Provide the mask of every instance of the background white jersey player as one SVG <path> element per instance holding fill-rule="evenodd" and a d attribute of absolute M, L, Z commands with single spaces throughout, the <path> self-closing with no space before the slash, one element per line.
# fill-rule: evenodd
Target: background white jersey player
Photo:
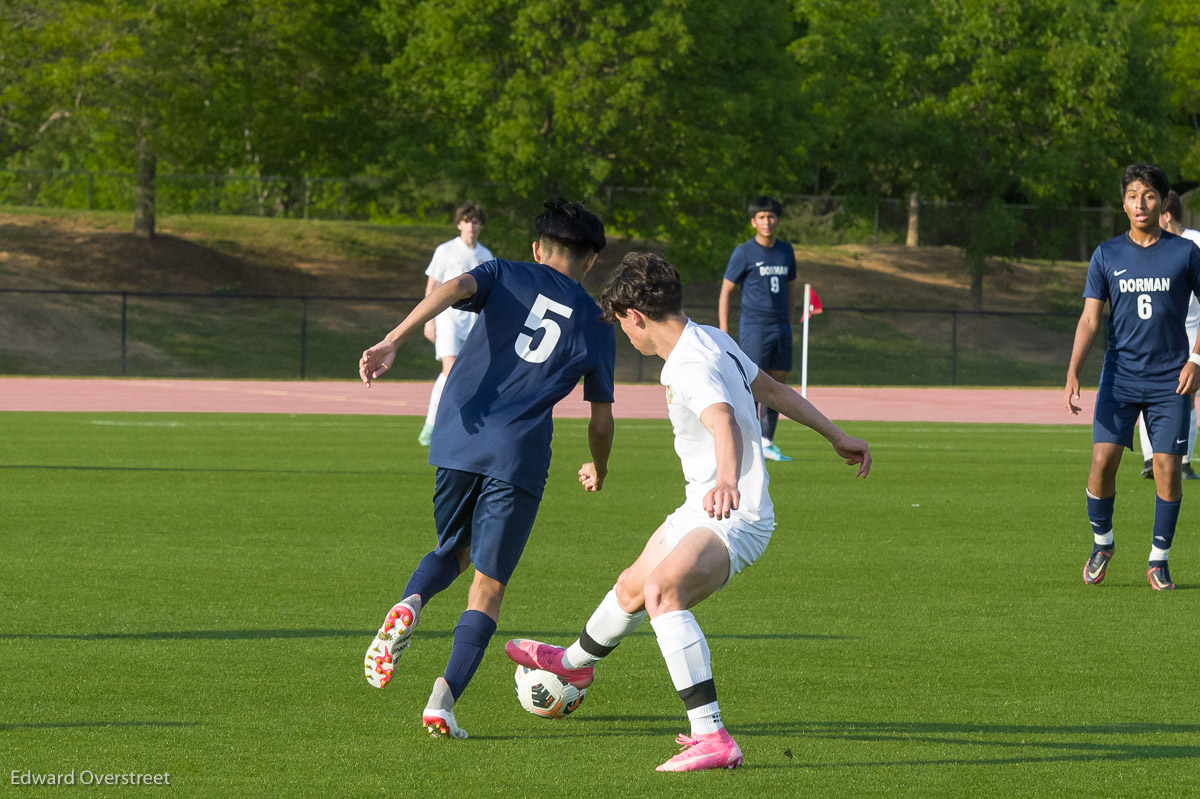
<path fill-rule="evenodd" d="M 1200 231 L 1182 227 L 1182 203 L 1177 193 L 1172 189 L 1167 195 L 1159 221 L 1161 228 L 1192 241 L 1200 247 Z M 1198 480 L 1200 476 L 1194 470 L 1190 462 L 1194 453 L 1197 436 L 1197 415 L 1194 403 L 1191 411 L 1187 451 L 1182 460 L 1182 480 Z M 1141 448 L 1143 459 L 1142 478 L 1153 479 L 1153 450 L 1143 414 L 1139 425 Z M 1194 349 L 1200 327 L 1200 302 L 1194 293 L 1190 300 L 1185 325 L 1190 349 Z"/>
<path fill-rule="evenodd" d="M 648 615 L 672 681 L 685 706 L 692 730 L 676 739 L 684 750 L 657 767 L 661 771 L 684 771 L 735 767 L 743 761 L 741 749 L 722 724 L 707 642 L 691 609 L 760 557 L 771 536 L 774 521 L 755 402 L 762 402 L 822 434 L 847 464 L 857 464 L 859 477 L 868 474 L 872 459 L 866 443 L 843 432 L 800 395 L 759 369 L 728 335 L 718 329 L 692 323 L 682 311 L 682 287 L 677 271 L 659 256 L 649 253 L 629 253 L 600 299 L 607 318 L 615 319 L 638 351 L 665 359 L 662 375 L 675 442 L 687 483 L 685 501 L 653 533 L 640 556 L 625 570 L 588 621 L 578 640 L 567 649 L 529 640 L 509 641 L 505 654 L 521 665 L 549 670 L 580 688 L 592 684 L 595 666 Z M 578 474 L 586 488 L 596 476 L 589 463 Z"/>
<path fill-rule="evenodd" d="M 494 258 L 490 250 L 478 242 L 478 235 L 486 220 L 482 207 L 475 202 L 464 202 L 456 209 L 455 220 L 460 235 L 437 247 L 426 270 L 427 280 L 425 296 L 429 296 L 437 287 Z M 435 346 L 435 358 L 442 363 L 442 370 L 436 379 L 432 390 L 425 422 L 418 438 L 420 444 L 426 447 L 430 444 L 433 428 L 446 378 L 477 318 L 476 313 L 452 308 L 448 308 L 426 324 L 423 333 Z"/>

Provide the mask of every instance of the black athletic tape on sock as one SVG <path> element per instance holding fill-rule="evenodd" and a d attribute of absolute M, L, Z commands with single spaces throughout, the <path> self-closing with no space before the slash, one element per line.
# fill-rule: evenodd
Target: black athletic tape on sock
<path fill-rule="evenodd" d="M 597 658 L 604 658 L 614 650 L 619 643 L 611 646 L 606 646 L 599 643 L 589 635 L 585 629 L 581 634 L 579 638 L 580 647 L 591 656 Z"/>
<path fill-rule="evenodd" d="M 678 691 L 679 696 L 683 701 L 687 710 L 691 710 L 708 704 L 717 702 L 717 694 L 713 678 Z"/>

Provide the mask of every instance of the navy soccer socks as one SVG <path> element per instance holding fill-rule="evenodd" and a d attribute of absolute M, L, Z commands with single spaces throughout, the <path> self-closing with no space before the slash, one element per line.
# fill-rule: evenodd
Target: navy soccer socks
<path fill-rule="evenodd" d="M 497 627 L 497 622 L 481 611 L 467 609 L 460 617 L 459 622 L 454 631 L 454 641 L 451 655 L 444 674 L 445 679 L 455 700 L 459 698 L 472 678 L 482 660 L 485 650 Z"/>
<path fill-rule="evenodd" d="M 422 604 L 426 605 L 433 596 L 447 588 L 460 573 L 457 560 L 440 555 L 433 550 L 424 556 L 412 574 L 403 593 L 404 598 L 416 594 L 421 596 Z"/>

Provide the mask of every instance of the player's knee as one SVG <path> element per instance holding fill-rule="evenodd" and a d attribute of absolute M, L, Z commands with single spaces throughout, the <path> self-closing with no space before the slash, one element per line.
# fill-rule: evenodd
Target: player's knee
<path fill-rule="evenodd" d="M 636 578 L 631 569 L 626 569 L 619 577 L 614 587 L 616 598 L 622 610 L 628 613 L 636 612 L 642 607 L 644 600 L 643 596 L 644 588 L 640 580 Z"/>
<path fill-rule="evenodd" d="M 678 592 L 671 587 L 653 579 L 646 582 L 644 590 L 644 596 L 645 606 L 648 614 L 652 619 L 660 614 L 684 609 L 680 602 Z"/>

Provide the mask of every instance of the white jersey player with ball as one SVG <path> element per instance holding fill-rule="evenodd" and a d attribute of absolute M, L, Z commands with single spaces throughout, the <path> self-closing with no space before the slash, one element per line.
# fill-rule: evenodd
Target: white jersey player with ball
<path fill-rule="evenodd" d="M 667 357 L 659 381 L 665 386 L 668 412 L 675 436 L 674 444 L 686 481 L 686 501 L 664 523 L 661 534 L 662 544 L 671 548 L 686 534 L 697 527 L 707 527 L 721 539 L 730 555 L 730 576 L 748 567 L 763 553 L 774 527 L 774 510 L 768 491 L 769 478 L 764 463 L 757 407 L 750 387 L 760 370 L 728 335 L 716 328 L 698 325 L 688 320 L 676 346 Z M 718 467 L 714 438 L 700 418 L 707 409 L 723 402 L 733 410 L 743 455 L 737 480 L 739 503 L 727 519 L 713 519 L 704 507 L 704 499 L 716 486 Z"/>
<path fill-rule="evenodd" d="M 865 477 L 872 463 L 867 443 L 844 433 L 797 393 L 762 370 L 720 329 L 693 324 L 682 312 L 682 285 L 675 268 L 653 253 L 628 253 L 600 299 L 607 318 L 617 321 L 637 351 L 665 359 L 661 377 L 686 483 L 685 500 L 650 537 L 641 554 L 621 575 L 587 622 L 578 640 L 566 649 L 530 640 L 510 640 L 505 654 L 522 666 L 550 671 L 580 689 L 592 684 L 595 666 L 648 616 L 672 682 L 685 707 L 691 730 L 675 739 L 683 750 L 657 767 L 661 771 L 688 771 L 737 767 L 743 752 L 725 728 L 719 709 L 708 644 L 692 609 L 759 558 L 768 544 L 775 524 L 755 403 L 764 403 L 826 437 L 838 455 Z M 578 475 L 585 488 L 596 475 L 587 463 Z"/>

